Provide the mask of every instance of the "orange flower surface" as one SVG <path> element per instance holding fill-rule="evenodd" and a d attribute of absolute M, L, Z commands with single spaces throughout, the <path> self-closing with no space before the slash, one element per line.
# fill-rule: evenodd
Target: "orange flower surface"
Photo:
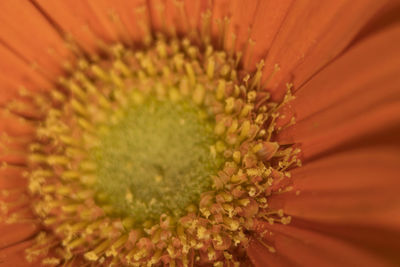
<path fill-rule="evenodd" d="M 0 267 L 47 266 L 209 266 L 218 267 L 257 266 L 400 266 L 400 2 L 393 0 L 248 0 L 2 0 L 0 7 Z"/>

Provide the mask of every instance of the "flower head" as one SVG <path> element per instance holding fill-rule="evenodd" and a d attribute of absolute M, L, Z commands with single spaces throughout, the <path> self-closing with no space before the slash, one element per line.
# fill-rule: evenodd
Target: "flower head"
<path fill-rule="evenodd" d="M 378 2 L 328 1 L 323 3 L 251 1 L 247 2 L 157 1 L 106 1 L 68 2 L 33 1 L 17 3 L 3 2 L 4 24 L 0 28 L 5 43 L 0 49 L 4 58 L 5 74 L 1 77 L 2 89 L 1 142 L 1 230 L 6 233 L 0 255 L 5 265 L 20 265 L 189 266 L 251 266 L 355 264 L 389 265 L 398 262 L 397 249 L 399 203 L 397 181 L 399 155 L 397 138 L 399 117 L 398 88 L 399 50 L 395 44 L 400 35 L 395 19 L 379 25 L 379 17 L 399 9 L 394 2 Z M 21 25 L 12 17 L 17 12 L 26 14 L 28 25 Z M 38 35 L 28 43 L 30 33 Z"/>

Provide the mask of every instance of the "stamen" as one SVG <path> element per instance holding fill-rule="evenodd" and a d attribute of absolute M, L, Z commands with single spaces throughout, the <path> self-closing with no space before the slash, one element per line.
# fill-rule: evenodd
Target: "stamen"
<path fill-rule="evenodd" d="M 258 62 L 255 73 L 245 73 L 240 66 L 249 67 L 252 62 L 254 41 L 248 40 L 244 61 L 241 52 L 235 53 L 236 37 L 228 38 L 229 17 L 220 20 L 216 49 L 211 38 L 211 10 L 201 16 L 201 34 L 193 33 L 202 40 L 194 44 L 190 38 L 177 39 L 174 27 L 163 29 L 170 37 L 159 34 L 153 36 L 145 23 L 138 22 L 145 35 L 144 47 L 132 49 L 120 44 L 112 46 L 102 45 L 104 52 L 100 55 L 88 55 L 67 66 L 69 75 L 59 78 L 54 90 L 36 94 L 23 89 L 19 100 L 8 104 L 1 112 L 35 132 L 34 138 L 23 135 L 16 137 L 3 133 L 0 140 L 3 156 L 10 156 L 13 150 L 21 158 L 18 162 L 8 159 L 2 161 L 1 169 L 17 169 L 24 172 L 36 219 L 28 216 L 26 193 L 13 201 L 6 199 L 0 203 L 2 221 L 8 214 L 7 223 L 29 222 L 43 226 L 44 232 L 38 235 L 34 246 L 26 251 L 29 262 L 41 257 L 42 265 L 107 265 L 156 266 L 164 264 L 171 266 L 195 266 L 210 262 L 215 266 L 238 266 L 241 260 L 234 254 L 238 246 L 247 247 L 256 219 L 272 223 L 288 224 L 292 218 L 280 210 L 269 208 L 268 196 L 292 191 L 289 169 L 302 165 L 299 159 L 300 149 L 288 145 L 282 146 L 276 140 L 276 133 L 296 123 L 285 111 L 286 104 L 294 98 L 290 92 L 293 85 L 287 84 L 288 92 L 280 103 L 273 103 L 264 86 L 279 69 L 277 65 L 263 84 L 263 61 Z M 187 22 L 183 2 L 174 2 L 183 21 Z M 155 4 L 161 19 L 164 15 L 164 4 Z M 272 253 L 276 249 L 261 239 L 257 240 Z M 22 194 L 0 191 L 6 197 Z M 228 51 L 218 50 L 227 46 L 232 42 Z M 146 8 L 136 8 L 136 12 L 145 12 Z"/>

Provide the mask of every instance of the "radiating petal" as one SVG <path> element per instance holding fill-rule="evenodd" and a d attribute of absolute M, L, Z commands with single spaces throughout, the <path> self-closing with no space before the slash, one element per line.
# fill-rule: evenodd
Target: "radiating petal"
<path fill-rule="evenodd" d="M 199 27 L 200 27 L 202 19 L 202 15 L 206 10 L 210 10 L 211 8 L 210 1 L 201 1 L 183 0 L 185 12 L 191 29 L 195 29 Z"/>
<path fill-rule="evenodd" d="M 166 12 L 165 1 L 150 0 L 148 1 L 147 2 L 147 9 L 149 14 L 151 26 L 153 30 L 158 31 L 166 31 L 167 29 L 168 28 L 172 26 L 169 23 L 171 19 L 166 19 L 167 15 L 169 17 L 173 16 L 173 15 L 172 11 Z"/>
<path fill-rule="evenodd" d="M 362 246 L 357 246 L 340 238 L 340 236 L 331 235 L 327 233 L 317 231 L 301 226 L 294 221 L 288 225 L 275 224 L 271 225 L 266 222 L 259 222 L 257 226 L 257 230 L 267 236 L 266 238 L 252 241 L 248 249 L 249 254 L 255 254 L 251 251 L 257 249 L 265 255 L 265 266 L 276 266 L 272 264 L 266 259 L 285 259 L 288 261 L 282 266 L 394 266 L 394 262 L 375 253 Z M 271 254 L 260 242 L 269 242 L 264 239 L 271 239 L 277 252 Z"/>
<path fill-rule="evenodd" d="M 270 252 L 268 248 L 263 245 L 262 243 L 255 239 L 252 239 L 247 248 L 247 252 L 248 256 L 254 265 L 256 267 L 282 267 L 293 266 L 293 262 L 288 259 L 279 253 L 279 251 L 274 253 Z"/>
<path fill-rule="evenodd" d="M 231 2 L 229 14 L 231 15 L 230 18 L 229 26 L 226 33 L 225 49 L 229 51 L 246 51 L 250 37 L 250 33 L 254 23 L 254 17 L 259 5 L 262 1 L 255 0 L 245 1 L 235 0 Z"/>
<path fill-rule="evenodd" d="M 365 135 L 376 135 L 374 139 L 379 140 L 379 134 L 392 131 L 400 122 L 400 77 L 398 73 L 400 66 L 400 50 L 397 44 L 400 40 L 400 27 L 396 26 L 388 30 L 374 36 L 350 50 L 318 74 L 296 93 L 296 98 L 292 103 L 297 115 L 297 122 L 295 126 L 283 131 L 279 137 L 281 141 L 297 142 L 302 144 L 303 155 L 306 160 L 319 154 L 349 142 L 355 142 Z"/>
<path fill-rule="evenodd" d="M 11 246 L 5 249 L 1 249 L 0 252 L 0 266 L 3 267 L 7 267 L 11 266 L 16 267 L 21 267 L 38 266 L 37 262 L 28 263 L 26 260 L 25 249 L 31 247 L 34 241 L 29 240 L 29 241 L 22 242 L 17 245 Z"/>
<path fill-rule="evenodd" d="M 31 90 L 42 91 L 46 88 L 50 88 L 51 86 L 49 80 L 36 69 L 33 68 L 30 64 L 19 57 L 14 53 L 5 47 L 0 45 L 0 58 L 1 56 L 0 65 L 0 104 L 3 104 L 14 97 L 16 97 L 18 92 L 21 88 L 25 88 Z"/>
<path fill-rule="evenodd" d="M 31 123 L 27 122 L 23 119 L 14 115 L 10 115 L 10 113 L 2 111 L 0 111 L 0 130 L 3 134 L 6 133 L 11 136 L 31 136 L 34 134 L 35 130 L 34 126 Z"/>
<path fill-rule="evenodd" d="M 149 15 L 146 7 L 147 5 L 146 0 L 136 0 L 130 1 L 120 0 L 116 1 L 112 0 L 103 0 L 103 5 L 109 13 L 115 25 L 114 27 L 119 34 L 119 36 L 123 36 L 123 41 L 127 38 L 125 35 L 129 36 L 131 40 L 141 43 L 146 36 L 146 35 L 150 34 L 150 26 Z M 125 30 L 125 32 L 120 32 Z"/>
<path fill-rule="evenodd" d="M 254 43 L 249 45 L 248 49 L 246 49 L 244 57 L 244 67 L 250 70 L 254 70 L 259 60 L 265 58 L 269 53 L 271 46 L 281 29 L 282 25 L 289 15 L 294 16 L 290 11 L 294 1 L 292 0 L 284 0 L 282 1 L 260 1 L 258 6 L 254 15 L 254 22 L 250 30 L 251 31 L 249 37 Z M 279 62 L 275 62 L 274 64 Z"/>
<path fill-rule="evenodd" d="M 275 89 L 283 81 L 293 80 L 296 86 L 300 85 L 345 48 L 364 25 L 387 4 L 387 1 L 353 1 L 349 0 L 331 1 L 311 1 L 296 1 L 289 7 L 289 3 L 281 2 L 276 8 L 279 14 L 264 16 L 264 12 L 273 12 L 275 8 L 273 4 L 263 3 L 269 10 L 259 9 L 256 16 L 261 17 L 254 25 L 253 30 L 256 39 L 254 61 L 265 56 L 264 81 L 273 70 L 275 64 L 279 64 L 281 69 L 268 84 L 271 89 Z M 265 26 L 270 24 L 270 28 L 266 34 L 260 35 Z M 248 66 L 254 68 L 254 63 Z"/>
<path fill-rule="evenodd" d="M 298 194 L 284 194 L 270 198 L 272 206 L 283 208 L 287 214 L 303 219 L 333 223 L 343 223 L 394 228 L 400 230 L 400 207 L 399 190 L 400 182 L 398 178 L 400 171 L 400 145 L 397 140 L 397 143 L 374 147 L 373 145 L 356 149 L 337 152 L 308 163 L 302 167 L 292 171 L 294 191 Z"/>
<path fill-rule="evenodd" d="M 89 52 L 93 52 L 98 46 L 98 37 L 85 19 L 80 13 L 84 13 L 78 6 L 78 13 L 71 4 L 74 1 L 62 1 L 40 0 L 33 0 L 39 10 L 40 9 L 53 23 L 55 27 L 59 27 L 67 36 L 65 37 L 69 38 L 72 37 L 85 51 Z M 79 14 L 79 10 L 81 10 Z"/>
<path fill-rule="evenodd" d="M 58 32 L 48 22 L 38 10 L 28 1 L 1 1 L 0 6 L 2 13 L 0 20 L 0 39 L 3 44 L 16 54 L 41 71 L 48 77 L 59 74 L 62 69 L 62 63 L 72 55 L 65 45 L 64 41 Z M 20 22 L 23 17 L 23 23 Z"/>
<path fill-rule="evenodd" d="M 400 173 L 400 143 L 398 139 L 400 132 L 400 80 L 398 75 L 400 50 L 396 44 L 400 39 L 400 27 L 394 26 L 374 36 L 365 39 L 312 78 L 308 83 L 297 92 L 293 104 L 298 120 L 297 124 L 281 133 L 280 140 L 284 142 L 295 142 L 301 144 L 305 163 L 303 167 L 292 170 L 293 192 L 270 197 L 269 202 L 271 207 L 280 208 L 293 217 L 293 221 L 289 226 L 276 225 L 267 227 L 279 232 L 274 239 L 276 248 L 292 261 L 301 264 L 306 261 L 315 265 L 325 265 L 335 261 L 323 262 L 330 257 L 319 250 L 332 251 L 333 255 L 344 255 L 336 260 L 349 260 L 339 264 L 350 265 L 363 260 L 369 260 L 363 265 L 388 266 L 399 260 L 397 253 L 399 246 L 397 241 L 400 235 L 400 207 L 398 174 Z M 301 256 L 292 259 L 295 251 Z M 378 261 L 372 265 L 375 257 Z"/>
<path fill-rule="evenodd" d="M 23 172 L 26 170 L 23 168 L 9 168 L 2 167 L 4 168 L 0 168 L 0 190 L 5 190 L 10 189 L 21 188 L 21 189 L 27 186 L 27 180 L 24 176 L 23 178 Z"/>
<path fill-rule="evenodd" d="M 147 9 L 150 16 L 151 21 L 151 25 L 153 30 L 165 33 L 171 36 L 175 36 L 177 34 L 186 34 L 189 32 L 190 28 L 183 1 L 171 0 L 165 0 L 161 1 L 148 1 Z"/>
<path fill-rule="evenodd" d="M 0 232 L 1 236 L 0 245 L 0 251 L 3 249 L 8 247 L 19 243 L 27 239 L 27 238 L 31 238 L 36 234 L 38 230 L 38 226 L 32 223 L 28 223 L 8 224 L 0 223 Z"/>
<path fill-rule="evenodd" d="M 328 30 L 329 34 L 319 39 L 318 43 L 313 47 L 304 59 L 293 71 L 292 77 L 294 85 L 298 88 L 333 59 L 347 49 L 349 45 L 351 46 L 360 32 L 366 34 L 374 29 L 365 27 L 372 23 L 378 26 L 382 22 L 374 19 L 377 18 L 381 20 L 390 19 L 390 13 L 388 14 L 387 10 L 397 10 L 397 19 L 399 14 L 400 2 L 388 0 L 386 1 L 348 1 L 351 3 L 347 8 L 346 12 L 340 13 L 336 23 L 333 23 Z"/>
<path fill-rule="evenodd" d="M 211 33 L 214 39 L 219 41 L 218 42 L 218 46 L 222 46 L 223 36 L 226 40 L 231 38 L 226 38 L 226 32 L 228 29 L 231 22 L 227 20 L 231 15 L 234 4 L 234 1 L 224 0 L 218 0 L 213 2 L 212 10 L 211 23 Z"/>

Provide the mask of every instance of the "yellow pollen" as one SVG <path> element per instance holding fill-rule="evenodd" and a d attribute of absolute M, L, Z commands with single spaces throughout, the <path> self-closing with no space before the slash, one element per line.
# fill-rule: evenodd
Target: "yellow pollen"
<path fill-rule="evenodd" d="M 211 10 L 201 15 L 200 30 L 191 29 L 182 1 L 173 1 L 183 28 L 190 30 L 188 37 L 179 39 L 180 29 L 164 23 L 163 31 L 172 35 L 152 34 L 147 24 L 140 20 L 139 25 L 145 37 L 143 43 L 136 47 L 119 44 L 107 45 L 102 42 L 102 52 L 96 55 L 87 55 L 74 44 L 70 43 L 77 55 L 84 55 L 74 63 L 67 64 L 66 74 L 58 78 L 53 89 L 42 93 L 33 93 L 26 89 L 21 90 L 19 98 L 11 102 L 2 110 L 5 116 L 30 129 L 35 129 L 35 136 L 14 137 L 6 133 L 1 134 L 1 150 L 13 156 L 24 157 L 23 163 L 1 162 L 0 171 L 20 171 L 29 191 L 19 198 L 20 191 L 1 190 L 0 221 L 7 223 L 27 222 L 44 229 L 35 239 L 34 245 L 26 250 L 26 257 L 31 263 L 38 259 L 43 266 L 72 266 L 78 264 L 85 266 L 196 266 L 206 262 L 213 266 L 240 266 L 241 262 L 234 251 L 246 247 L 258 220 L 286 225 L 292 220 L 283 210 L 270 207 L 268 197 L 293 191 L 297 196 L 301 193 L 291 185 L 290 170 L 301 165 L 299 148 L 290 144 L 280 145 L 277 134 L 296 122 L 282 107 L 295 98 L 290 92 L 294 84 L 287 84 L 287 93 L 281 101 L 275 103 L 266 89 L 268 82 L 279 69 L 277 64 L 263 85 L 263 69 L 266 62 L 260 61 L 252 74 L 243 70 L 253 63 L 254 40 L 247 40 L 245 53 L 235 53 L 237 36 L 230 35 L 230 18 L 226 17 L 213 24 Z M 257 241 L 273 254 L 276 250 L 269 241 L 256 237 Z M 156 4 L 154 11 L 163 17 L 166 8 L 162 2 Z M 30 201 L 36 217 L 32 218 L 29 210 L 19 209 Z M 111 10 L 112 23 L 121 24 L 120 18 Z M 135 8 L 135 14 L 145 14 L 146 7 Z M 218 27 L 218 36 L 215 40 L 212 25 Z M 23 147 L 16 152 L 13 147 Z"/>

